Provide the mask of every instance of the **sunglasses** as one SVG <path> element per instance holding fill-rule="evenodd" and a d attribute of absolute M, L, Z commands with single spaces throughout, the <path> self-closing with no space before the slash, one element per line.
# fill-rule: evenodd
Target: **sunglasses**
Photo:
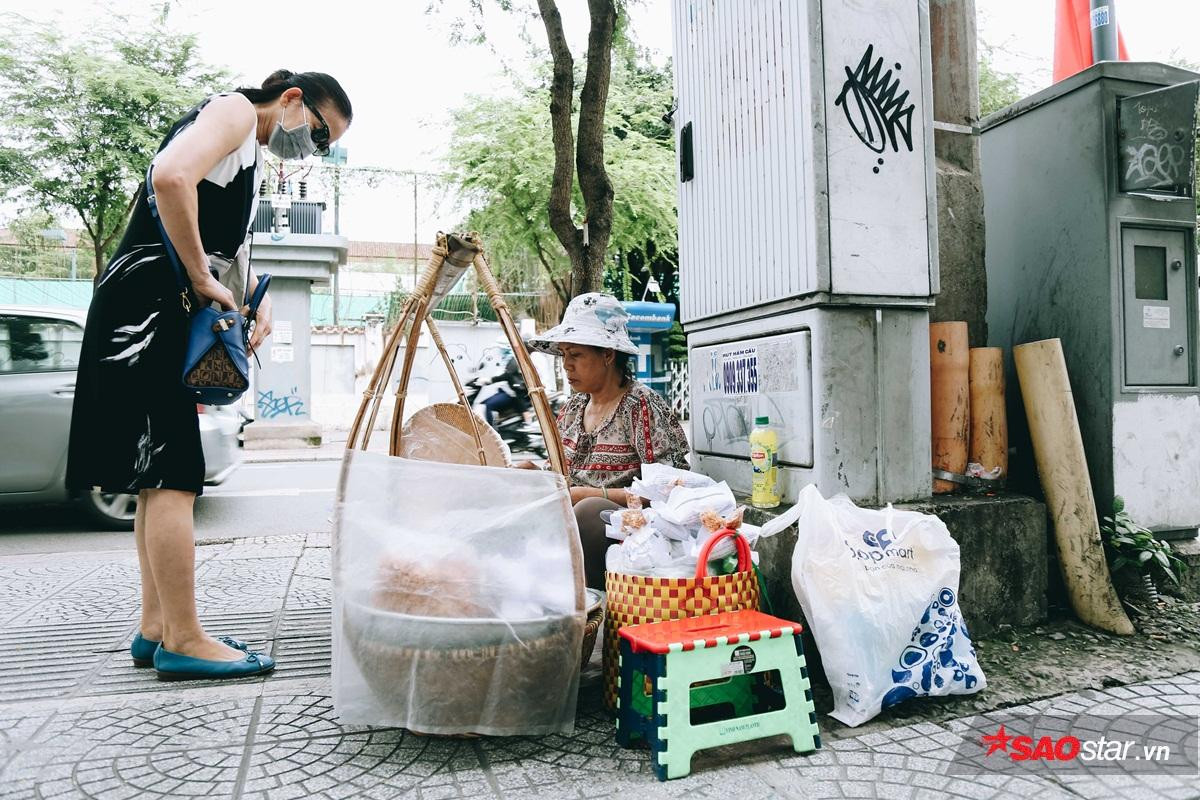
<path fill-rule="evenodd" d="M 306 99 L 302 98 L 302 102 L 316 118 L 321 127 L 311 129 L 311 135 L 313 142 L 316 147 L 314 154 L 323 157 L 328 155 L 330 151 L 329 143 L 331 134 L 328 124 L 318 110 L 310 103 Z"/>

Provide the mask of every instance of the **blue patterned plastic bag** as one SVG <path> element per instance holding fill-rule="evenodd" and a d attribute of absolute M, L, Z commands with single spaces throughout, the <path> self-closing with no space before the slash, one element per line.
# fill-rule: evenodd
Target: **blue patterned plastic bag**
<path fill-rule="evenodd" d="M 812 485 L 803 490 L 793 512 L 797 518 L 798 538 L 792 565 L 792 583 L 817 645 L 836 703 L 831 716 L 854 727 L 876 716 L 883 709 L 911 697 L 974 693 L 987 687 L 958 604 L 959 548 L 939 518 L 910 511 L 860 509 L 843 495 L 826 501 Z"/>

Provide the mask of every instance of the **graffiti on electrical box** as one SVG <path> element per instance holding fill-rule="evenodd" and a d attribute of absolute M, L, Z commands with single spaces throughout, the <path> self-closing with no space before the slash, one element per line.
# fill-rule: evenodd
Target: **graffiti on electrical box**
<path fill-rule="evenodd" d="M 1186 149 L 1183 146 L 1169 143 L 1157 144 L 1145 142 L 1137 145 L 1130 145 L 1125 148 L 1125 163 L 1126 167 L 1124 178 L 1127 187 L 1146 189 L 1169 188 L 1189 182 L 1191 176 L 1189 170 L 1190 165 Z"/>
<path fill-rule="evenodd" d="M 913 120 L 916 104 L 909 102 L 910 90 L 902 90 L 900 78 L 901 64 L 896 63 L 884 72 L 884 57 L 875 55 L 874 44 L 869 44 L 855 69 L 845 66 L 846 79 L 835 101 L 842 109 L 848 123 L 859 140 L 875 153 L 883 154 L 889 147 L 898 154 L 902 146 L 909 152 L 913 151 Z M 884 161 L 881 157 L 872 170 L 877 174 Z"/>

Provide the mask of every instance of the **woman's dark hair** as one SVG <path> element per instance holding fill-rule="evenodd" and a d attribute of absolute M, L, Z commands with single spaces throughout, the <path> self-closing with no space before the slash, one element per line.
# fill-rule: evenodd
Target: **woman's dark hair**
<path fill-rule="evenodd" d="M 634 368 L 634 356 L 629 353 L 614 350 L 614 366 L 621 378 L 621 387 L 629 385 L 635 379 Z"/>
<path fill-rule="evenodd" d="M 337 80 L 328 74 L 317 72 L 294 73 L 290 71 L 281 69 L 273 73 L 263 81 L 261 88 L 243 87 L 235 90 L 255 104 L 266 102 L 276 99 L 291 87 L 300 88 L 306 100 L 316 105 L 327 104 L 337 110 L 348 124 L 353 116 L 352 107 L 347 95 Z"/>

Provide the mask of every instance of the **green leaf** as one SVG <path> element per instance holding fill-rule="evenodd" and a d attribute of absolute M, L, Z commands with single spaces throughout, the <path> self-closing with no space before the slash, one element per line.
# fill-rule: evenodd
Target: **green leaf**
<path fill-rule="evenodd" d="M 542 292 L 550 276 L 561 277 L 571 270 L 567 254 L 549 225 L 548 210 L 554 163 L 547 84 L 515 85 L 515 96 L 469 97 L 462 108 L 450 112 L 449 143 L 445 165 L 447 186 L 471 209 L 463 226 L 484 232 L 492 265 L 506 291 Z M 613 187 L 612 231 L 608 246 L 607 287 L 619 294 L 650 265 L 658 282 L 676 293 L 677 229 L 674 132 L 661 118 L 672 102 L 671 67 L 659 68 L 632 51 L 614 55 L 606 114 L 608 129 L 603 143 L 606 167 Z M 576 179 L 573 195 L 578 225 L 586 212 Z M 640 296 L 636 283 L 630 291 Z M 631 268 L 628 280 L 623 264 Z"/>

